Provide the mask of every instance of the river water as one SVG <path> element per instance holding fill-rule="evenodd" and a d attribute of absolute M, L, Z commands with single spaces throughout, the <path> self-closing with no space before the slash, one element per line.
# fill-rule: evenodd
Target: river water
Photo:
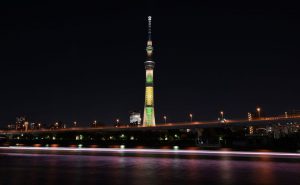
<path fill-rule="evenodd" d="M 287 160 L 274 160 L 267 157 L 257 158 L 212 157 L 198 156 L 190 156 L 184 157 L 172 155 L 135 155 L 113 154 L 106 153 L 105 155 L 83 154 L 66 154 L 62 152 L 48 153 L 33 152 L 29 153 L 13 153 L 9 151 L 0 151 L 0 185 L 24 185 L 28 184 L 33 185 L 56 185 L 60 184 L 69 185 L 102 185 L 106 184 L 115 185 L 123 184 L 144 185 L 163 185 L 172 184 L 177 185 L 206 184 L 210 185 L 217 184 L 283 184 L 291 185 L 300 184 L 300 162 Z"/>

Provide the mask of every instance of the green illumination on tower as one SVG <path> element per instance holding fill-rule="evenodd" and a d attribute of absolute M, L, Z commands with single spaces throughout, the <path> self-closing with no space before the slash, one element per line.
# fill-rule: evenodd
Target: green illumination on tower
<path fill-rule="evenodd" d="M 149 83 L 153 83 L 153 76 L 149 74 L 150 75 L 146 75 L 146 82 Z"/>
<path fill-rule="evenodd" d="M 145 63 L 146 74 L 146 78 L 145 99 L 144 115 L 143 119 L 143 126 L 155 126 L 154 106 L 154 96 L 153 77 L 153 71 L 155 63 L 152 59 L 153 49 L 151 35 L 151 16 L 149 16 L 148 19 L 148 39 L 146 49 L 147 55 L 147 59 Z"/>

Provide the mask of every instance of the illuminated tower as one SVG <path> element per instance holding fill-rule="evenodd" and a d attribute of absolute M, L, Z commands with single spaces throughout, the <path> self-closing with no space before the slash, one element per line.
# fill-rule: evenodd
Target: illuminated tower
<path fill-rule="evenodd" d="M 153 71 L 155 64 L 155 63 L 152 59 L 153 48 L 152 44 L 151 33 L 151 16 L 148 16 L 148 38 L 146 50 L 147 54 L 147 60 L 144 62 L 146 71 L 146 80 L 145 99 L 145 103 L 143 121 L 143 126 L 155 126 L 154 106 L 154 97 L 153 78 Z"/>

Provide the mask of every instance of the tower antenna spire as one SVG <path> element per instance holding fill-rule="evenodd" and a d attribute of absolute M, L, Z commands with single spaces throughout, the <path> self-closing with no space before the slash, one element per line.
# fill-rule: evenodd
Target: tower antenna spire
<path fill-rule="evenodd" d="M 150 16 L 148 16 L 148 38 L 146 50 L 147 52 L 147 58 L 148 60 L 152 60 L 153 47 L 152 45 L 151 30 L 152 32 L 151 27 L 151 23 L 152 17 Z"/>
<path fill-rule="evenodd" d="M 152 17 L 150 16 L 148 16 L 148 39 L 150 42 L 151 38 L 151 23 Z"/>

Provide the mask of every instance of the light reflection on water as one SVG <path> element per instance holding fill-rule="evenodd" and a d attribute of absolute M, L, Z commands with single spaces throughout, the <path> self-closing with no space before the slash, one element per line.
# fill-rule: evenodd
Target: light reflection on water
<path fill-rule="evenodd" d="M 262 158 L 238 160 L 234 158 L 226 156 L 214 159 L 189 157 L 190 158 L 180 158 L 169 155 L 158 157 L 128 156 L 100 156 L 78 155 L 70 155 L 40 154 L 36 153 L 30 154 L 0 154 L 0 168 L 1 180 L 0 184 L 8 184 L 12 185 L 21 184 L 41 184 L 50 185 L 63 184 L 67 185 L 80 184 L 86 185 L 93 184 L 111 184 L 116 185 L 120 184 L 147 185 L 152 185 L 159 184 L 163 185 L 170 184 L 180 185 L 189 184 L 280 184 L 295 184 L 299 183 L 300 167 L 300 162 L 274 161 L 265 156 Z"/>

